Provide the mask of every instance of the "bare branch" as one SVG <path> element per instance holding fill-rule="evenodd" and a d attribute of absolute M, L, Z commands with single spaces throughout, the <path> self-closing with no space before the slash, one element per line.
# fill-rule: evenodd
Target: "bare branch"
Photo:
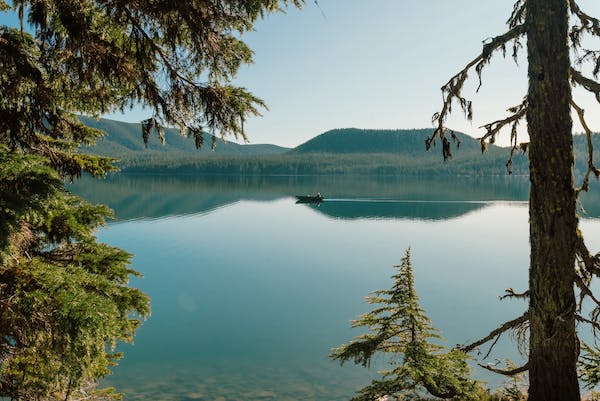
<path fill-rule="evenodd" d="M 525 365 L 509 370 L 504 370 L 495 368 L 489 365 L 477 364 L 481 367 L 489 371 L 499 374 L 507 376 L 513 376 L 520 373 L 527 371 L 529 368 L 529 363 L 528 361 Z"/>
<path fill-rule="evenodd" d="M 573 61 L 578 65 L 582 65 L 588 61 L 592 61 L 594 64 L 593 75 L 596 79 L 600 71 L 600 51 L 594 50 L 582 49 L 583 54 Z"/>
<path fill-rule="evenodd" d="M 510 17 L 507 21 L 508 27 L 512 28 L 516 26 L 525 22 L 526 10 L 527 0 L 518 0 L 513 7 L 513 11 Z"/>
<path fill-rule="evenodd" d="M 587 141 L 588 155 L 588 166 L 585 174 L 583 180 L 581 187 L 576 189 L 576 193 L 589 190 L 589 179 L 591 174 L 593 173 L 597 179 L 600 175 L 600 171 L 595 167 L 593 157 L 593 153 L 592 132 L 587 123 L 584 117 L 584 110 L 580 107 L 571 99 L 571 105 L 577 113 L 579 120 L 583 127 L 586 134 Z"/>
<path fill-rule="evenodd" d="M 507 32 L 493 38 L 488 42 L 484 44 L 482 52 L 455 75 L 441 88 L 443 97 L 443 103 L 441 112 L 433 114 L 432 121 L 436 127 L 431 136 L 426 139 L 426 149 L 429 150 L 436 139 L 439 138 L 442 142 L 444 161 L 451 157 L 450 143 L 446 137 L 446 130 L 444 123 L 447 117 L 452 111 L 452 104 L 456 99 L 468 119 L 472 120 L 472 102 L 463 97 L 461 93 L 465 82 L 471 69 L 474 67 L 479 79 L 479 86 L 481 86 L 481 74 L 483 69 L 490 59 L 492 55 L 496 50 L 500 49 L 505 52 L 507 43 L 512 40 L 518 41 L 519 37 L 525 33 L 525 28 L 523 24 L 518 24 L 513 27 Z M 512 53 L 518 52 L 518 47 L 516 47 Z"/>
<path fill-rule="evenodd" d="M 483 358 L 484 360 L 488 358 L 492 351 L 495 346 L 499 340 L 502 334 L 501 332 L 500 334 L 498 334 L 493 342 L 490 346 L 487 352 Z"/>
<path fill-rule="evenodd" d="M 572 83 L 577 84 L 595 95 L 597 101 L 600 102 L 600 83 L 592 79 L 588 78 L 584 76 L 580 72 L 575 69 L 571 67 L 570 70 L 571 79 Z"/>
<path fill-rule="evenodd" d="M 530 293 L 529 289 L 525 291 L 524 292 L 520 293 L 515 292 L 513 288 L 509 288 L 505 289 L 505 294 L 499 297 L 500 300 L 503 300 L 507 298 L 521 298 L 519 299 L 528 298 Z"/>
<path fill-rule="evenodd" d="M 576 252 L 577 256 L 581 261 L 586 272 L 587 272 L 597 277 L 600 277 L 600 254 L 592 255 L 585 244 L 582 233 L 578 229 L 577 233 L 576 244 Z"/>
<path fill-rule="evenodd" d="M 593 325 L 593 331 L 595 335 L 597 330 L 600 326 L 597 322 L 597 312 L 600 307 L 600 302 L 593 294 L 590 288 L 586 284 L 582 278 L 577 275 L 575 282 L 577 286 L 581 291 L 580 295 L 580 299 L 578 307 L 578 310 L 581 311 L 583 301 L 586 297 L 591 299 L 596 305 L 593 312 L 591 314 L 592 320 L 585 321 Z"/>
<path fill-rule="evenodd" d="M 582 33 L 586 32 L 591 34 L 595 36 L 600 36 L 600 20 L 589 15 L 583 11 L 581 9 L 575 0 L 571 0 L 569 1 L 571 13 L 575 15 L 578 18 L 581 25 L 576 25 L 571 27 L 571 31 L 569 35 L 575 48 L 579 48 Z"/>
<path fill-rule="evenodd" d="M 504 119 L 495 121 L 484 125 L 479 128 L 486 128 L 486 134 L 479 139 L 481 140 L 483 149 L 483 142 L 487 140 L 491 143 L 495 143 L 495 138 L 498 132 L 504 127 L 510 124 L 516 125 L 525 115 L 527 110 L 527 98 L 525 97 L 522 103 L 507 110 L 513 114 Z"/>
<path fill-rule="evenodd" d="M 503 333 L 509 330 L 516 328 L 529 320 L 529 312 L 528 310 L 519 317 L 510 321 L 506 322 L 483 338 L 477 341 L 467 345 L 459 347 L 460 350 L 466 353 L 470 352 L 481 345 L 493 339 Z"/>
<path fill-rule="evenodd" d="M 595 332 L 598 330 L 600 330 L 600 323 L 596 321 L 595 321 L 585 318 L 578 314 L 575 314 L 575 319 L 580 322 L 590 324 Z"/>

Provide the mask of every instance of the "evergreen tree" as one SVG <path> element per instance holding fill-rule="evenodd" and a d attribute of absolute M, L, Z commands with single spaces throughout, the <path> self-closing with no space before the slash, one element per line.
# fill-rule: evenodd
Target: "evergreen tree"
<path fill-rule="evenodd" d="M 0 217 L 3 233 L 10 233 L 3 241 L 0 251 L 2 262 L 0 270 L 0 395 L 17 400 L 39 400 L 59 396 L 65 399 L 109 372 L 108 367 L 121 357 L 113 351 L 117 341 L 130 341 L 142 318 L 149 313 L 148 298 L 138 290 L 127 287 L 129 276 L 138 274 L 127 267 L 131 256 L 122 250 L 96 242 L 93 232 L 111 213 L 103 206 L 91 205 L 65 191 L 60 178 L 44 158 L 9 151 L 0 145 Z"/>
<path fill-rule="evenodd" d="M 11 5 L 0 0 L 0 11 L 18 16 L 15 26 L 0 26 L 0 209 L 0 396 L 18 400 L 68 400 L 76 395 L 87 399 L 113 397 L 111 391 L 93 391 L 93 386 L 121 356 L 113 351 L 118 341 L 131 341 L 142 319 L 149 314 L 149 300 L 143 293 L 127 286 L 129 277 L 138 274 L 128 267 L 131 254 L 97 242 L 93 232 L 111 215 L 107 208 L 89 204 L 65 190 L 62 180 L 78 178 L 84 171 L 98 177 L 113 169 L 112 159 L 79 153 L 79 146 L 92 144 L 103 132 L 84 126 L 76 114 L 95 115 L 140 104 L 154 110 L 153 116 L 142 123 L 144 142 L 153 131 L 164 141 L 164 125 L 178 126 L 183 134 L 193 136 L 197 147 L 201 146 L 203 130 L 219 136 L 230 134 L 245 138 L 243 123 L 248 116 L 257 114 L 264 103 L 245 89 L 229 84 L 241 64 L 251 62 L 251 50 L 239 39 L 242 33 L 251 29 L 255 21 L 266 13 L 281 10 L 286 4 L 301 5 L 301 0 L 124 1 L 120 0 L 14 0 Z"/>
<path fill-rule="evenodd" d="M 442 87 L 444 98 L 442 110 L 434 115 L 435 131 L 425 144 L 429 147 L 437 139 L 441 139 L 444 159 L 451 156 L 450 139 L 456 136 L 443 125 L 456 100 L 469 119 L 473 116 L 471 102 L 462 95 L 463 86 L 469 73 L 474 69 L 480 79 L 482 71 L 496 51 L 505 52 L 510 44 L 514 60 L 523 46 L 521 40 L 526 37 L 529 89 L 522 102 L 509 110 L 510 116 L 485 125 L 486 132 L 481 139 L 482 150 L 506 127 L 510 128 L 512 151 L 507 166 L 510 172 L 512 153 L 521 150 L 528 153 L 531 186 L 529 203 L 531 252 L 529 274 L 529 289 L 520 295 L 510 290 L 507 296 L 529 297 L 529 308 L 522 316 L 504 324 L 480 341 L 465 347 L 466 351 L 496 338 L 507 330 L 529 328 L 529 361 L 520 368 L 493 371 L 510 375 L 529 370 L 529 401 L 574 401 L 580 399 L 577 364 L 580 349 L 575 326 L 580 322 L 599 327 L 600 304 L 590 289 L 591 278 L 600 276 L 600 259 L 589 252 L 577 227 L 576 203 L 578 194 L 588 189 L 590 176 L 600 176 L 594 164 L 591 131 L 586 123 L 583 110 L 572 97 L 571 84 L 593 93 L 600 101 L 600 83 L 584 75 L 586 64 L 591 63 L 591 72 L 596 79 L 600 70 L 600 51 L 582 48 L 582 39 L 585 35 L 600 38 L 600 20 L 584 12 L 575 0 L 518 0 L 508 21 L 509 31 L 486 41 L 479 55 Z M 586 132 L 588 145 L 587 169 L 580 186 L 576 186 L 573 176 L 574 161 L 571 110 L 575 112 Z M 520 143 L 518 139 L 518 125 L 524 118 L 527 122 L 529 143 Z M 583 299 L 589 299 L 595 306 L 589 318 L 580 315 Z M 579 287 L 580 299 L 576 300 L 574 286 Z M 570 24 L 569 15 L 576 21 Z"/>
<path fill-rule="evenodd" d="M 351 324 L 353 328 L 362 327 L 368 328 L 369 332 L 359 336 L 349 343 L 333 350 L 331 357 L 343 363 L 349 360 L 364 366 L 369 366 L 373 357 L 379 353 L 389 356 L 393 363 L 392 369 L 382 371 L 383 377 L 360 390 L 354 401 L 373 401 L 389 395 L 403 399 L 425 399 L 427 392 L 436 398 L 462 400 L 480 400 L 483 393 L 481 388 L 477 382 L 469 378 L 470 372 L 466 354 L 457 349 L 450 350 L 439 344 L 441 338 L 421 307 L 414 286 L 413 270 L 410 259 L 410 250 L 407 250 L 399 265 L 394 267 L 398 270 L 392 277 L 394 281 L 392 289 L 376 291 L 366 299 L 369 304 L 378 305 L 373 310 L 361 316 Z"/>

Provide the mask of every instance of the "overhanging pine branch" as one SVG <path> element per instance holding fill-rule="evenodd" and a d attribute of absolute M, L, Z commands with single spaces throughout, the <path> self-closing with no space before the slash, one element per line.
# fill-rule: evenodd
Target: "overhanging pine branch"
<path fill-rule="evenodd" d="M 507 110 L 512 114 L 508 117 L 504 119 L 495 121 L 484 125 L 479 128 L 485 128 L 486 132 L 484 136 L 480 138 L 482 145 L 482 150 L 484 147 L 483 143 L 488 140 L 491 144 L 495 142 L 495 138 L 501 129 L 508 125 L 513 125 L 514 128 L 521 119 L 525 117 L 527 110 L 527 98 L 525 97 L 523 101 L 519 105 L 512 107 Z M 511 140 L 513 139 L 511 135 Z M 516 140 L 516 134 L 515 137 Z"/>
<path fill-rule="evenodd" d="M 588 78 L 584 76 L 580 72 L 575 69 L 571 67 L 570 69 L 571 81 L 574 83 L 579 85 L 588 91 L 594 94 L 598 102 L 600 102 L 600 83 L 592 79 Z"/>
<path fill-rule="evenodd" d="M 575 314 L 575 319 L 580 322 L 585 323 L 586 323 L 592 326 L 593 331 L 595 332 L 598 330 L 600 330 L 600 323 L 599 323 L 596 321 L 585 318 L 582 316 L 578 314 Z"/>
<path fill-rule="evenodd" d="M 520 373 L 527 371 L 529 368 L 529 362 L 526 363 L 526 364 L 520 367 L 514 368 L 515 369 L 506 370 L 494 368 L 494 367 L 489 365 L 477 364 L 481 367 L 491 372 L 507 376 L 513 376 Z"/>
<path fill-rule="evenodd" d="M 588 297 L 595 303 L 597 307 L 600 307 L 600 300 L 597 299 L 594 295 L 592 291 L 589 287 L 585 282 L 583 278 L 577 275 L 576 274 L 575 282 L 577 286 L 580 290 L 582 294 L 582 297 Z M 581 300 L 580 302 L 579 309 L 581 309 Z"/>
<path fill-rule="evenodd" d="M 583 266 L 587 272 L 597 277 L 600 277 L 600 254 L 593 255 L 588 249 L 584 241 L 583 236 L 580 231 L 578 231 L 576 241 L 576 252 L 577 256 L 583 264 Z"/>
<path fill-rule="evenodd" d="M 466 353 L 468 353 L 498 336 L 499 335 L 509 330 L 514 329 L 528 321 L 529 317 L 529 312 L 528 310 L 519 317 L 510 321 L 506 322 L 496 329 L 491 332 L 486 336 L 479 340 L 467 345 L 459 347 L 460 350 Z"/>
<path fill-rule="evenodd" d="M 527 0 L 519 0 L 515 2 L 513 7 L 513 11 L 507 22 L 510 28 L 514 27 L 525 22 L 526 11 L 527 7 Z"/>
<path fill-rule="evenodd" d="M 576 25 L 572 27 L 569 35 L 572 41 L 573 45 L 577 48 L 580 44 L 581 34 L 585 32 L 589 33 L 595 36 L 600 36 L 600 20 L 589 15 L 582 10 L 581 9 L 575 0 L 571 0 L 569 1 L 571 13 L 576 16 L 580 23 L 580 25 Z"/>
<path fill-rule="evenodd" d="M 587 140 L 588 158 L 588 166 L 585 174 L 583 180 L 581 187 L 576 189 L 577 194 L 581 191 L 588 191 L 589 187 L 589 179 L 591 174 L 593 173 L 597 179 L 600 175 L 600 171 L 595 167 L 593 157 L 593 153 L 592 132 L 587 123 L 584 117 L 584 110 L 579 106 L 571 99 L 571 105 L 575 110 L 578 116 L 580 122 L 585 131 Z"/>
<path fill-rule="evenodd" d="M 594 66 L 592 74 L 596 79 L 600 71 L 600 51 L 596 50 L 583 49 L 581 55 L 575 59 L 575 65 L 582 65 L 586 62 L 590 61 L 594 63 Z"/>
<path fill-rule="evenodd" d="M 472 120 L 472 103 L 461 95 L 462 89 L 470 71 L 474 67 L 478 76 L 481 87 L 481 74 L 483 69 L 495 51 L 501 49 L 505 52 L 507 43 L 512 40 L 518 41 L 519 37 L 526 32 L 524 24 L 516 25 L 507 32 L 493 38 L 483 46 L 482 52 L 453 77 L 441 88 L 443 97 L 443 103 L 441 111 L 433 115 L 432 121 L 436 126 L 431 136 L 426 139 L 426 147 L 427 151 L 438 137 L 442 142 L 444 160 L 451 158 L 450 143 L 446 137 L 446 131 L 444 124 L 447 117 L 452 111 L 452 103 L 457 100 L 467 119 Z M 513 52 L 514 57 L 519 47 L 515 43 L 515 48 Z"/>
<path fill-rule="evenodd" d="M 515 292 L 513 288 L 509 288 L 505 289 L 505 294 L 499 297 L 500 300 L 503 300 L 507 298 L 513 298 L 524 299 L 529 297 L 530 291 L 528 290 L 525 291 L 520 293 Z"/>
<path fill-rule="evenodd" d="M 510 137 L 511 143 L 511 149 L 509 157 L 506 163 L 506 167 L 509 174 L 513 173 L 512 172 L 513 155 L 520 149 L 524 154 L 527 149 L 527 145 L 518 143 L 518 132 L 517 128 L 519 123 L 526 115 L 528 107 L 527 97 L 524 97 L 523 101 L 518 105 L 512 107 L 507 110 L 511 115 L 504 119 L 495 121 L 484 125 L 479 128 L 486 128 L 486 134 L 478 140 L 480 141 L 482 152 L 487 150 L 488 143 L 494 143 L 497 135 L 504 127 L 509 126 L 511 127 L 511 133 Z"/>

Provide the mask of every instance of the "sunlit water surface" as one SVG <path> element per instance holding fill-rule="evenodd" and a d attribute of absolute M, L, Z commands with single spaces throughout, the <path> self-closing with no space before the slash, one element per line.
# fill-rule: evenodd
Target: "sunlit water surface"
<path fill-rule="evenodd" d="M 361 333 L 349 328 L 349 321 L 370 308 L 362 299 L 371 291 L 390 287 L 393 268 L 410 246 L 417 290 L 421 303 L 435 326 L 441 329 L 449 346 L 478 339 L 502 322 L 522 314 L 526 305 L 521 301 L 499 301 L 498 297 L 510 286 L 516 290 L 527 288 L 528 242 L 527 180 L 521 179 L 437 179 L 407 181 L 367 177 L 341 178 L 305 177 L 251 178 L 136 177 L 116 176 L 98 184 L 84 181 L 73 188 L 94 202 L 109 203 L 118 217 L 99 233 L 99 239 L 134 253 L 133 267 L 145 276 L 132 282 L 152 297 L 152 315 L 136 334 L 134 346 L 122 346 L 126 356 L 106 382 L 126 394 L 126 400 L 347 400 L 386 364 L 381 358 L 371 370 L 349 365 L 341 366 L 327 358 L 331 349 Z M 590 215 L 580 223 L 591 249 L 600 249 L 600 221 L 594 218 L 596 198 L 592 193 L 585 207 Z M 502 341 L 483 364 L 509 357 L 517 361 L 521 358 L 509 339 Z M 328 199 L 319 206 L 296 204 L 292 195 L 320 192 Z M 476 370 L 477 376 L 495 386 L 503 381 Z"/>

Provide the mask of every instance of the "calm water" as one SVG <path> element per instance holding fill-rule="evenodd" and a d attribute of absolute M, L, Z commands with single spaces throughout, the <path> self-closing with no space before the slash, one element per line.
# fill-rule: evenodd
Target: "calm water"
<path fill-rule="evenodd" d="M 98 234 L 101 240 L 135 253 L 133 267 L 146 276 L 132 282 L 151 296 L 153 313 L 136 335 L 134 347 L 122 346 L 127 355 L 106 382 L 126 394 L 126 400 L 346 400 L 373 377 L 374 371 L 328 361 L 328 351 L 360 333 L 349 328 L 349 321 L 369 308 L 362 300 L 370 291 L 391 286 L 390 275 L 407 247 L 411 246 L 416 285 L 423 307 L 450 345 L 476 340 L 505 320 L 520 315 L 526 306 L 521 301 L 498 301 L 505 288 L 525 289 L 527 281 L 528 245 L 527 181 L 523 178 L 398 180 L 361 177 L 332 178 L 316 177 L 222 178 L 115 176 L 100 182 L 81 181 L 73 189 L 92 201 L 106 203 L 115 209 L 116 219 Z M 590 249 L 600 250 L 600 195 L 591 193 L 583 204 L 588 214 L 581 224 Z M 318 206 L 296 204 L 293 195 L 321 192 L 329 200 Z M 503 357 L 520 358 L 509 341 L 501 342 L 489 361 Z M 477 374 L 495 386 L 503 379 Z"/>

